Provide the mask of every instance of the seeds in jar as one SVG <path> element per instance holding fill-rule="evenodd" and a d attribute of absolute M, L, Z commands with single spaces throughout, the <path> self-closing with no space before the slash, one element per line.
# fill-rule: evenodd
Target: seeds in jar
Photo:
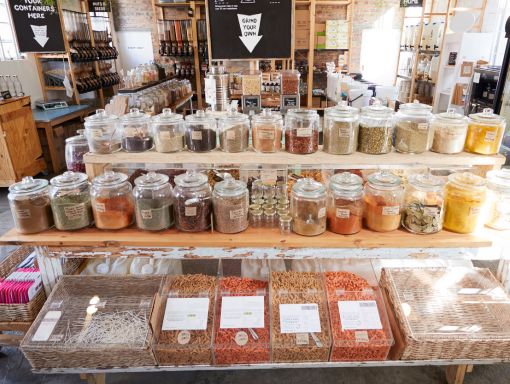
<path fill-rule="evenodd" d="M 428 123 L 423 123 L 403 121 L 399 121 L 396 126 L 395 139 L 395 147 L 397 151 L 405 153 L 421 153 L 429 150 L 432 137 L 431 137 Z"/>
<path fill-rule="evenodd" d="M 74 230 L 83 228 L 89 226 L 93 220 L 89 191 L 87 191 L 69 194 L 64 194 L 52 198 L 51 205 L 55 225 L 58 230 Z"/>
<path fill-rule="evenodd" d="M 210 228 L 211 222 L 211 198 L 209 197 L 203 198 L 198 197 L 194 198 L 175 198 L 175 220 L 177 229 L 188 232 L 197 232 L 204 231 Z"/>
<path fill-rule="evenodd" d="M 25 234 L 30 234 L 40 232 L 48 229 L 52 227 L 54 223 L 51 209 L 50 198 L 47 196 L 37 196 L 37 197 L 21 200 L 10 200 L 9 202 L 15 225 L 17 232 Z"/>
<path fill-rule="evenodd" d="M 143 230 L 148 230 L 155 231 L 167 229 L 174 223 L 173 205 L 170 198 L 165 198 L 151 199 L 143 198 L 141 199 L 136 199 L 135 204 L 136 212 L 136 219 L 137 227 Z"/>
<path fill-rule="evenodd" d="M 358 151 L 369 154 L 383 154 L 391 152 L 393 133 L 393 126 L 382 126 L 374 127 L 366 126 L 360 123 L 359 129 L 358 146 Z"/>
<path fill-rule="evenodd" d="M 222 131 L 219 136 L 220 144 L 220 149 L 226 152 L 240 152 L 248 150 L 249 140 L 249 126 L 244 124 L 233 125 L 232 127 Z"/>
<path fill-rule="evenodd" d="M 175 134 L 169 131 L 161 130 L 156 133 L 154 137 L 155 147 L 156 151 L 161 153 L 176 152 L 183 150 L 185 146 L 184 134 L 179 133 Z"/>
<path fill-rule="evenodd" d="M 243 75 L 242 80 L 242 91 L 243 95 L 260 95 L 261 93 L 261 80 L 260 75 Z"/>
<path fill-rule="evenodd" d="M 318 130 L 311 128 L 299 128 L 293 129 L 285 130 L 285 148 L 287 152 L 297 154 L 308 154 L 316 152 L 318 149 L 318 144 L 319 134 Z"/>
<path fill-rule="evenodd" d="M 186 144 L 189 150 L 193 152 L 207 152 L 212 150 L 216 148 L 216 131 L 212 129 L 206 128 L 198 127 L 196 128 L 189 128 L 185 136 L 186 140 Z"/>
<path fill-rule="evenodd" d="M 130 152 L 141 152 L 150 150 L 153 146 L 153 141 L 152 137 L 141 135 L 135 135 L 137 136 L 122 137 L 122 147 L 125 151 Z"/>
<path fill-rule="evenodd" d="M 214 219 L 214 229 L 222 233 L 236 233 L 244 231 L 248 226 L 248 210 L 249 200 L 247 195 L 236 197 L 231 197 L 215 198 L 213 203 Z"/>
<path fill-rule="evenodd" d="M 323 151 L 333 154 L 350 154 L 356 151 L 359 126 L 358 123 L 335 121 L 330 120 L 327 127 L 324 128 L 324 140 Z"/>

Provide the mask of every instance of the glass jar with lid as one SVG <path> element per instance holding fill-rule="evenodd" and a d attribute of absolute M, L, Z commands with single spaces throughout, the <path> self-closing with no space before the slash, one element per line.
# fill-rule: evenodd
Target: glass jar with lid
<path fill-rule="evenodd" d="M 444 183 L 440 178 L 427 174 L 416 174 L 409 177 L 405 192 L 404 203 L 402 213 L 402 226 L 410 232 L 418 234 L 430 234 L 439 232 L 442 228 L 443 217 L 444 213 Z"/>
<path fill-rule="evenodd" d="M 87 139 L 90 152 L 102 154 L 108 154 L 116 152 L 121 149 L 121 138 L 120 131 L 118 128 L 118 120 L 117 116 L 107 114 L 104 109 L 97 109 L 95 115 L 85 118 L 85 135 Z"/>
<path fill-rule="evenodd" d="M 216 147 L 216 123 L 215 119 L 207 116 L 203 110 L 198 110 L 195 114 L 186 116 L 185 121 L 186 132 L 185 133 L 186 144 L 189 151 L 196 152 L 206 152 L 214 150 Z"/>
<path fill-rule="evenodd" d="M 60 175 L 55 177 L 50 180 L 50 195 L 51 205 L 55 226 L 59 230 L 67 231 L 80 229 L 87 227 L 92 224 L 93 219 L 90 196 L 90 185 L 86 174 L 77 172 L 68 171 Z"/>
<path fill-rule="evenodd" d="M 292 226 L 295 233 L 306 236 L 315 236 L 323 233 L 326 229 L 326 202 L 327 198 L 326 189 L 322 184 L 310 178 L 299 179 L 292 187 L 290 205 L 290 211 L 292 218 Z"/>
<path fill-rule="evenodd" d="M 152 171 L 135 179 L 135 187 L 133 190 L 135 205 L 135 213 L 137 228 L 149 231 L 158 231 L 166 229 L 173 225 L 174 219 L 172 188 L 169 182 L 169 178 L 167 175 L 156 173 Z"/>
<path fill-rule="evenodd" d="M 25 176 L 21 181 L 10 186 L 8 196 L 9 204 L 17 232 L 24 234 L 31 234 L 45 231 L 53 226 L 53 218 L 52 214 L 49 194 L 48 181 L 43 179 L 34 179 L 30 176 Z"/>
<path fill-rule="evenodd" d="M 431 150 L 438 153 L 449 154 L 459 153 L 463 151 L 467 133 L 468 125 L 468 118 L 462 115 L 457 113 L 456 114 L 454 109 L 448 109 L 448 111 L 440 114 L 434 115 L 430 123 L 433 134 L 433 140 Z"/>
<path fill-rule="evenodd" d="M 357 108 L 349 107 L 344 100 L 335 107 L 328 108 L 324 111 L 323 146 L 323 151 L 332 154 L 336 154 L 340 155 L 351 154 L 356 151 L 358 143 L 359 117 L 359 113 Z"/>
<path fill-rule="evenodd" d="M 487 173 L 486 177 L 488 189 L 487 204 L 487 213 L 486 226 L 499 230 L 505 230 L 510 229 L 510 169 L 504 169 L 500 170 L 494 170 Z"/>
<path fill-rule="evenodd" d="M 482 225 L 482 208 L 486 199 L 486 181 L 481 177 L 468 172 L 456 173 L 449 175 L 445 190 L 445 210 L 443 228 L 458 233 L 470 233 L 474 231 Z"/>
<path fill-rule="evenodd" d="M 215 184 L 212 197 L 214 218 L 214 229 L 219 232 L 224 233 L 236 233 L 244 231 L 248 227 L 249 193 L 246 184 L 242 181 L 236 180 L 232 177 L 228 177 L 224 180 Z"/>
<path fill-rule="evenodd" d="M 122 149 L 128 152 L 143 152 L 152 149 L 153 145 L 153 139 L 150 134 L 149 127 L 150 117 L 136 108 L 132 108 L 129 113 L 120 118 L 122 141 Z"/>
<path fill-rule="evenodd" d="M 299 71 L 295 70 L 282 70 L 281 73 L 281 85 L 280 87 L 282 95 L 299 95 L 300 75 Z"/>
<path fill-rule="evenodd" d="M 67 138 L 65 142 L 65 157 L 67 169 L 68 171 L 79 172 L 85 172 L 85 164 L 83 160 L 83 157 L 85 153 L 89 152 L 89 147 L 87 139 L 85 136 L 85 129 L 76 130 L 78 135 Z"/>
<path fill-rule="evenodd" d="M 285 150 L 290 153 L 297 154 L 309 154 L 318 151 L 319 132 L 320 118 L 316 110 L 298 109 L 291 109 L 287 111 L 285 119 Z"/>
<path fill-rule="evenodd" d="M 157 152 L 165 153 L 182 151 L 185 147 L 185 129 L 182 115 L 172 113 L 171 109 L 167 108 L 164 108 L 162 114 L 155 116 L 151 118 L 151 133 L 155 144 L 155 148 Z"/>
<path fill-rule="evenodd" d="M 370 229 L 379 232 L 388 232 L 398 229 L 400 225 L 404 190 L 401 178 L 388 171 L 380 171 L 370 175 L 364 191 L 364 211 L 365 225 Z"/>
<path fill-rule="evenodd" d="M 497 154 L 501 144 L 505 130 L 506 122 L 504 118 L 498 115 L 494 114 L 492 109 L 487 108 L 482 111 L 484 112 L 469 115 L 468 126 L 468 130 L 465 145 L 465 150 L 469 152 L 487 155 Z"/>
<path fill-rule="evenodd" d="M 376 101 L 373 105 L 362 108 L 361 111 L 359 124 L 358 147 L 358 151 L 367 154 L 385 154 L 391 152 L 394 129 L 393 111 L 389 108 L 382 105 L 380 101 Z"/>
<path fill-rule="evenodd" d="M 398 152 L 407 153 L 421 153 L 429 150 L 432 144 L 433 134 L 429 122 L 433 116 L 431 112 L 432 107 L 416 100 L 412 103 L 408 103 L 400 105 L 400 109 L 395 116 L 396 121 L 395 134 L 395 148 Z"/>
<path fill-rule="evenodd" d="M 269 108 L 264 108 L 260 114 L 252 116 L 251 120 L 252 130 L 252 145 L 257 152 L 269 153 L 281 151 L 281 146 L 283 126 L 283 120 L 281 114 L 277 113 L 273 113 Z"/>
<path fill-rule="evenodd" d="M 210 228 L 211 224 L 211 213 L 212 209 L 211 194 L 211 189 L 208 183 L 208 179 L 206 175 L 191 170 L 174 178 L 175 185 L 174 192 L 174 209 L 176 226 L 178 230 L 188 232 L 197 232 L 204 231 Z"/>
<path fill-rule="evenodd" d="M 128 181 L 128 176 L 122 173 L 111 171 L 105 171 L 103 174 L 96 177 L 92 180 L 91 197 L 92 208 L 96 227 L 100 229 L 113 230 L 125 228 L 133 223 L 134 215 L 134 201 L 131 184 Z"/>
<path fill-rule="evenodd" d="M 329 183 L 327 211 L 327 217 L 328 229 L 332 232 L 345 235 L 354 234 L 358 232 L 362 229 L 363 213 L 363 182 L 362 178 L 352 173 L 346 172 L 342 172 L 331 177 Z"/>
<path fill-rule="evenodd" d="M 247 150 L 249 146 L 249 134 L 250 124 L 248 116 L 237 112 L 236 109 L 231 109 L 227 115 L 221 117 L 218 121 L 218 130 L 220 146 L 220 149 L 225 152 L 242 152 Z"/>

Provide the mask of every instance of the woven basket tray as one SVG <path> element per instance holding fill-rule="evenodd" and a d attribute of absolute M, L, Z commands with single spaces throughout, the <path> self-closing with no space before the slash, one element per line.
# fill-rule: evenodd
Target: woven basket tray
<path fill-rule="evenodd" d="M 395 344 L 390 353 L 389 359 L 415 360 L 440 359 L 495 359 L 510 360 L 510 299 L 502 287 L 488 269 L 464 268 L 421 268 L 415 269 L 404 268 L 400 269 L 383 269 L 381 277 L 381 286 L 385 294 L 393 333 L 395 337 Z"/>
<path fill-rule="evenodd" d="M 0 322 L 32 322 L 36 317 L 45 302 L 46 296 L 42 288 L 29 303 L 23 304 L 0 304 Z M 0 278 L 5 278 L 16 269 L 16 268 L 22 261 L 28 257 L 33 250 L 31 247 L 20 247 L 8 255 L 0 264 Z"/>

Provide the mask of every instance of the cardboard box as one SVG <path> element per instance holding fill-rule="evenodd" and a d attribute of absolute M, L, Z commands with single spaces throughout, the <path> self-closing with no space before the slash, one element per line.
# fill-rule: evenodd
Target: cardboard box
<path fill-rule="evenodd" d="M 310 28 L 310 14 L 309 10 L 296 10 L 295 13 L 295 27 L 296 31 L 299 30 L 309 30 Z"/>
<path fill-rule="evenodd" d="M 321 97 L 317 96 L 313 96 L 315 97 L 312 97 L 312 107 L 315 108 L 320 108 L 321 102 Z"/>
<path fill-rule="evenodd" d="M 315 26 L 315 34 L 318 36 L 326 36 L 326 23 L 316 23 Z"/>
<path fill-rule="evenodd" d="M 349 43 L 348 39 L 349 35 L 349 22 L 346 20 L 326 20 L 326 40 L 325 45 L 327 49 L 349 49 Z"/>
<path fill-rule="evenodd" d="M 324 36 L 317 36 L 316 39 L 316 49 L 325 49 L 326 47 L 326 37 Z"/>
<path fill-rule="evenodd" d="M 310 38 L 310 30 L 296 30 L 295 35 L 295 49 L 307 49 L 309 48 Z"/>

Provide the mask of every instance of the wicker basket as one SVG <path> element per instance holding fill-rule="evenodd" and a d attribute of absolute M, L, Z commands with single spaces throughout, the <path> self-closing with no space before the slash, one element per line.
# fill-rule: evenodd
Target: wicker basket
<path fill-rule="evenodd" d="M 0 322 L 32 322 L 36 317 L 45 302 L 46 296 L 44 291 L 42 288 L 29 303 L 23 304 L 0 304 Z M 28 247 L 20 247 L 8 255 L 0 264 L 0 278 L 4 279 L 10 274 L 15 271 L 16 267 L 31 254 L 34 248 Z"/>
<path fill-rule="evenodd" d="M 510 298 L 488 269 L 464 268 L 421 268 L 415 269 L 403 268 L 401 269 L 383 269 L 381 277 L 381 286 L 385 294 L 393 333 L 395 337 L 395 344 L 390 353 L 389 359 L 416 360 L 455 359 L 487 359 L 510 360 Z"/>

